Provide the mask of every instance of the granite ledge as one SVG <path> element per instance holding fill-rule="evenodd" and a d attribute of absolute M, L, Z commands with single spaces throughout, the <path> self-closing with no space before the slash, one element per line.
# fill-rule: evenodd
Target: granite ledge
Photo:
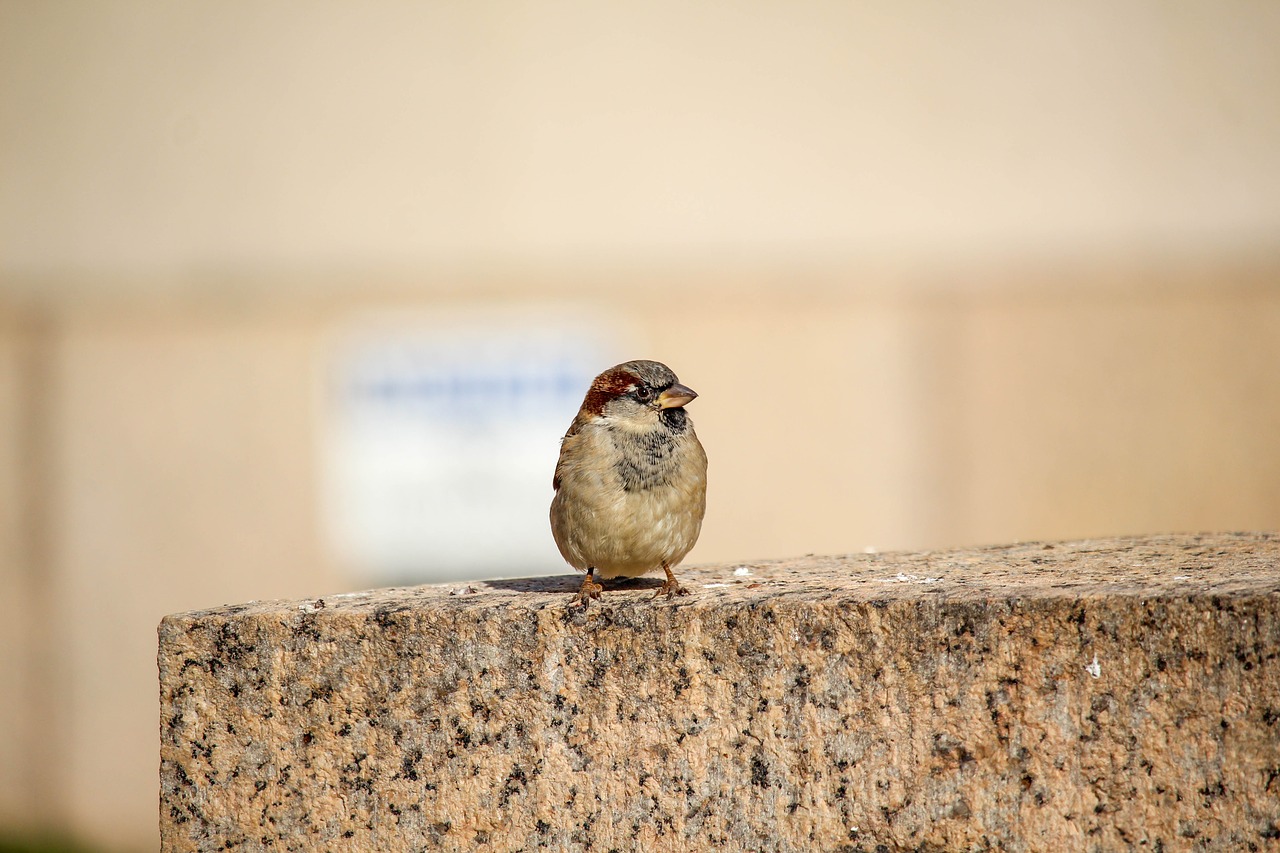
<path fill-rule="evenodd" d="M 610 589 L 586 612 L 565 607 L 579 576 L 463 583 L 372 591 L 291 602 L 258 602 L 170 616 L 160 626 L 162 850 L 685 849 L 770 850 L 1188 849 L 1203 846 L 1280 851 L 1280 535 L 1240 533 L 1121 538 L 916 553 L 857 554 L 679 569 L 691 596 L 651 602 L 657 580 Z"/>

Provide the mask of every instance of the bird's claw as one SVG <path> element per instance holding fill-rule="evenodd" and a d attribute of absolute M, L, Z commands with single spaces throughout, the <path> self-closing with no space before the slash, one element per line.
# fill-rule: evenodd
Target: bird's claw
<path fill-rule="evenodd" d="M 690 591 L 679 583 L 672 572 L 670 566 L 664 562 L 662 568 L 665 574 L 666 578 L 651 600 L 655 600 L 660 596 L 665 594 L 668 600 L 678 595 L 688 595 Z"/>
<path fill-rule="evenodd" d="M 669 584 L 664 581 L 653 595 L 654 599 L 666 594 L 667 598 L 674 598 L 677 596 L 687 596 L 689 590 L 679 584 Z"/>
<path fill-rule="evenodd" d="M 585 609 L 589 604 L 591 599 L 600 599 L 603 588 L 603 585 L 593 582 L 589 576 L 584 581 L 579 590 L 571 600 L 569 606 L 570 608 L 579 606 Z"/>
<path fill-rule="evenodd" d="M 680 584 L 673 578 L 663 582 L 652 598 L 655 599 L 663 595 L 670 599 L 678 595 L 686 595 L 690 594 L 689 590 Z"/>

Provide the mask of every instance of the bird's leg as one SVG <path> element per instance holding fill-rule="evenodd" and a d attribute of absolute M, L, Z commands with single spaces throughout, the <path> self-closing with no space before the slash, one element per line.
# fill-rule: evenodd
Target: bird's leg
<path fill-rule="evenodd" d="M 689 595 L 689 590 L 681 585 L 677 581 L 668 564 L 665 562 L 661 565 L 666 575 L 666 579 L 653 597 L 655 599 L 664 594 L 669 599 L 677 595 Z"/>
<path fill-rule="evenodd" d="M 577 606 L 587 607 L 591 599 L 599 599 L 601 595 L 603 587 L 594 581 L 594 567 L 588 568 L 586 576 L 582 585 L 578 592 L 570 602 L 570 607 Z"/>

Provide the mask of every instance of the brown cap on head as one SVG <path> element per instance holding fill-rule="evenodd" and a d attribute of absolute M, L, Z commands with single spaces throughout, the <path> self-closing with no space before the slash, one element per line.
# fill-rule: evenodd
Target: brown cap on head
<path fill-rule="evenodd" d="M 673 371 L 663 363 L 649 360 L 632 360 L 618 365 L 605 372 L 621 371 L 629 374 L 637 380 L 657 389 L 662 389 L 676 383 L 678 379 Z"/>
<path fill-rule="evenodd" d="M 644 385 L 658 392 L 657 401 L 660 408 L 682 407 L 698 395 L 685 386 L 679 384 L 676 375 L 665 365 L 659 362 L 647 360 L 634 360 L 611 367 L 596 377 L 586 395 L 581 411 L 593 415 L 599 415 L 610 401 L 626 394 L 636 386 Z"/>

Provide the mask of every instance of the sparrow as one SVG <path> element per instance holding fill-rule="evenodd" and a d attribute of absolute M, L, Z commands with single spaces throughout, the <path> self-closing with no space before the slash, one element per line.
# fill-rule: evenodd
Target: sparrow
<path fill-rule="evenodd" d="M 684 406 L 697 397 L 664 363 L 638 359 L 609 368 L 594 379 L 562 442 L 553 480 L 554 495 L 549 512 L 552 532 L 563 559 L 587 577 L 569 606 L 586 606 L 603 592 L 595 577 L 637 577 L 661 568 L 667 578 L 652 598 L 689 594 L 671 572 L 697 542 L 705 510 L 707 457 Z"/>

